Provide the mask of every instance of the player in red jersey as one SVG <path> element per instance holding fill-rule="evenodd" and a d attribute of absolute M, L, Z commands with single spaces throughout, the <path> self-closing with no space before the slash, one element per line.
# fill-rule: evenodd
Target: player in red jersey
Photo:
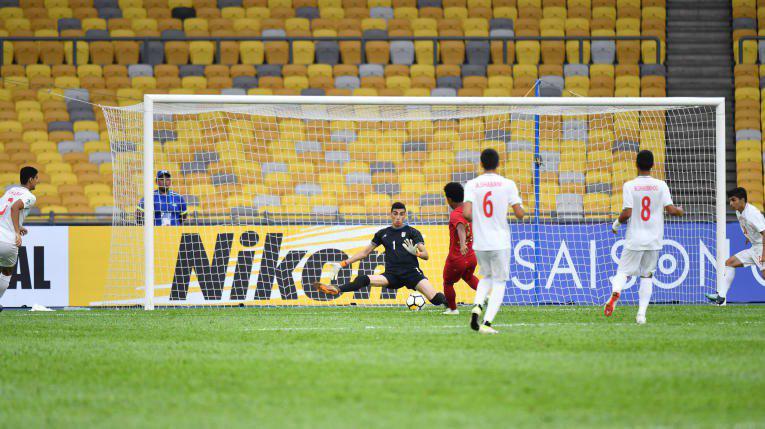
<path fill-rule="evenodd" d="M 444 293 L 447 299 L 448 308 L 443 314 L 459 314 L 456 305 L 456 296 L 454 288 L 454 284 L 462 278 L 474 291 L 477 287 L 479 280 L 474 274 L 477 264 L 476 256 L 472 248 L 472 236 L 471 225 L 463 216 L 464 188 L 458 183 L 450 181 L 444 188 L 447 203 L 452 210 L 449 221 L 450 240 L 449 253 L 445 263 L 443 274 L 443 283 Z"/>

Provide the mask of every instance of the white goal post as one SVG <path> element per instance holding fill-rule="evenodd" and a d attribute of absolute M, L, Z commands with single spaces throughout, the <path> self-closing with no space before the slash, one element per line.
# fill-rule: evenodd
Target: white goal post
<path fill-rule="evenodd" d="M 531 285 L 530 289 L 540 289 L 541 292 L 534 292 L 533 303 L 560 302 L 558 299 L 547 295 L 545 288 L 549 289 L 557 280 L 541 280 L 539 271 L 551 264 L 553 267 L 567 266 L 572 269 L 581 257 L 583 266 L 587 264 L 586 258 L 593 262 L 589 265 L 589 275 L 594 290 L 595 283 L 602 282 L 598 269 L 606 258 L 595 251 L 596 244 L 586 243 L 589 228 L 605 223 L 608 217 L 612 220 L 615 197 L 603 196 L 602 209 L 611 214 L 590 214 L 585 207 L 584 213 L 577 213 L 571 219 L 561 215 L 570 200 L 560 195 L 580 195 L 569 199 L 581 208 L 583 197 L 586 205 L 588 200 L 596 201 L 594 196 L 589 197 L 590 176 L 598 173 L 579 166 L 579 170 L 565 171 L 567 177 L 574 177 L 574 183 L 563 182 L 564 165 L 567 161 L 560 158 L 577 152 L 576 145 L 589 142 L 588 137 L 555 142 L 561 137 L 545 138 L 546 129 L 558 137 L 574 131 L 559 118 L 572 118 L 571 123 L 582 118 L 600 118 L 610 115 L 624 115 L 627 124 L 649 123 L 643 118 L 653 118 L 650 112 L 662 112 L 651 130 L 656 131 L 662 150 L 672 144 L 670 134 L 687 132 L 692 139 L 686 152 L 673 152 L 667 148 L 666 161 L 663 152 L 657 161 L 665 162 L 670 167 L 662 167 L 661 174 L 672 169 L 670 162 L 689 168 L 682 171 L 686 187 L 676 192 L 683 193 L 696 179 L 701 186 L 712 187 L 709 183 L 714 182 L 714 188 L 699 197 L 704 200 L 700 207 L 709 207 L 702 217 L 692 217 L 688 227 L 677 233 L 682 236 L 677 242 L 697 242 L 703 247 L 702 236 L 708 233 L 704 226 L 694 226 L 692 223 L 709 224 L 711 252 L 713 248 L 716 272 L 708 271 L 710 281 L 723 282 L 723 266 L 727 254 L 725 231 L 726 231 L 726 197 L 725 196 L 725 111 L 723 98 L 587 98 L 565 97 L 565 98 L 495 98 L 495 97 L 317 97 L 317 96 L 296 96 L 173 95 L 173 94 L 145 95 L 143 104 L 126 108 L 104 108 L 114 151 L 114 141 L 125 140 L 125 134 L 128 134 L 128 128 L 140 126 L 140 130 L 133 130 L 135 132 L 141 131 L 142 141 L 134 142 L 142 147 L 137 149 L 142 168 L 142 193 L 144 213 L 154 213 L 154 193 L 156 184 L 155 141 L 157 136 L 155 124 L 161 115 L 182 115 L 192 106 L 198 111 L 223 112 L 231 116 L 226 121 L 242 117 L 242 115 L 253 115 L 252 121 L 256 121 L 259 115 L 297 118 L 297 121 L 324 120 L 327 127 L 335 127 L 335 122 L 352 121 L 378 121 L 400 124 L 401 127 L 408 127 L 410 137 L 415 132 L 412 124 L 404 121 L 421 122 L 422 135 L 428 135 L 418 139 L 423 141 L 423 152 L 430 151 L 430 141 L 425 141 L 441 131 L 436 125 L 428 126 L 429 119 L 434 124 L 449 121 L 448 113 L 434 113 L 444 111 L 460 112 L 455 118 L 470 118 L 472 113 L 479 116 L 477 129 L 455 128 L 457 133 L 466 133 L 463 142 L 463 134 L 460 134 L 460 147 L 471 149 L 466 144 L 484 145 L 483 138 L 475 139 L 474 133 L 487 133 L 494 129 L 489 126 L 490 121 L 508 121 L 496 127 L 507 129 L 507 133 L 493 141 L 510 146 L 520 144 L 519 154 L 528 156 L 533 153 L 533 161 L 529 172 L 523 169 L 507 170 L 502 173 L 513 179 L 514 173 L 530 178 L 529 197 L 531 207 L 529 234 L 535 234 L 534 243 L 528 245 L 534 252 L 545 252 L 535 240 L 540 240 L 540 234 L 548 234 L 541 239 L 557 242 L 561 236 L 564 248 L 551 249 L 549 258 L 556 260 L 540 262 L 541 265 L 534 265 L 533 281 L 518 280 L 518 285 Z M 151 216 L 142 224 L 143 299 L 120 301 L 144 306 L 148 311 L 155 308 L 156 286 L 155 272 L 158 269 L 155 238 L 158 233 Z M 636 147 L 642 148 L 641 136 L 650 136 L 650 130 L 632 129 L 627 125 L 623 128 L 634 134 L 634 138 L 618 143 L 627 145 L 623 148 L 616 148 L 615 140 L 603 152 L 610 162 L 618 162 L 620 166 L 634 165 L 634 157 L 630 158 L 630 153 L 634 154 Z M 586 291 L 588 285 L 582 286 L 579 283 L 587 283 L 575 271 L 570 298 L 565 298 L 565 302 L 596 304 L 592 294 Z M 701 302 L 690 296 L 698 290 L 701 296 L 699 285 L 690 285 L 680 300 L 668 294 L 668 302 Z M 582 133 L 589 136 L 614 135 L 612 131 L 602 131 L 590 120 L 583 120 L 587 128 L 582 128 Z M 541 181 L 552 171 L 543 169 L 548 160 L 545 156 L 556 157 L 553 184 L 543 187 Z M 525 127 L 520 133 L 525 136 L 533 136 L 532 146 L 528 145 L 529 137 L 519 144 L 509 135 L 517 132 L 510 129 L 523 122 Z M 704 284 L 704 249 L 696 260 L 691 257 L 684 264 L 695 264 L 701 270 L 701 283 Z M 129 224 L 124 221 L 124 213 L 130 211 L 125 204 L 115 204 L 122 209 L 123 214 L 115 215 L 115 228 Z M 523 249 L 515 250 L 515 257 L 524 268 L 530 265 Z M 528 286 L 519 286 L 519 298 L 510 302 L 527 303 L 529 298 L 522 294 L 529 291 Z M 579 234 L 581 242 L 566 245 L 566 234 Z M 364 116 L 364 108 L 372 108 L 370 111 L 383 112 L 379 119 Z M 431 272 L 429 276 L 438 289 L 441 285 L 440 272 Z M 445 248 L 449 238 L 438 238 L 436 242 L 426 236 L 426 240 Z M 446 183 L 423 183 L 423 189 L 436 189 Z M 132 120 L 124 120 L 126 110 L 135 115 L 142 114 L 142 121 L 135 117 Z M 618 186 L 617 172 L 603 180 Z M 563 225 L 564 233 L 545 229 L 551 225 Z M 557 207 L 557 214 L 545 214 L 545 204 L 553 204 L 553 213 Z M 608 187 L 608 190 L 596 195 L 616 195 L 616 189 Z M 115 169 L 115 183 L 124 182 L 126 177 L 117 177 L 120 173 Z M 457 151 L 457 147 L 441 147 L 438 151 Z M 558 145 L 559 149 L 545 152 L 545 144 L 551 147 Z M 435 224 L 445 225 L 445 217 L 439 217 Z M 368 223 L 385 226 L 385 219 Z M 450 172 L 449 178 L 470 176 L 461 176 L 457 172 Z M 285 163 L 301 161 L 300 154 Z M 400 182 L 402 195 L 404 187 L 416 184 Z M 589 165 L 599 165 L 590 163 L 590 159 L 585 155 L 580 159 L 585 160 Z M 429 160 L 428 153 L 423 153 L 419 159 Z M 677 204 L 678 199 L 671 183 L 669 183 Z M 420 212 L 424 214 L 436 209 L 425 210 L 424 204 Z M 596 256 L 587 256 L 585 254 L 589 248 Z M 125 250 L 113 251 L 113 259 L 115 254 L 123 254 Z M 358 116 L 348 115 L 348 112 L 360 112 Z M 260 105 L 266 107 L 263 113 L 258 110 Z M 637 141 L 639 146 L 631 146 L 631 141 Z M 116 302 L 120 300 L 105 299 L 104 302 Z M 613 130 L 613 125 L 604 126 L 603 128 Z M 668 267 L 675 262 L 663 261 Z M 204 135 L 215 135 L 215 129 Z M 514 152 L 508 152 L 508 163 Z M 711 290 L 714 285 L 706 284 L 705 287 Z M 583 153 L 590 149 L 578 148 Z M 275 148 L 273 154 L 282 154 Z M 610 248 L 612 258 L 615 247 Z M 627 171 L 618 173 L 621 178 Z M 115 184 L 115 194 L 120 192 Z M 469 114 L 461 114 L 463 108 Z M 608 119 L 612 125 L 616 119 Z M 394 140 L 398 146 L 402 140 Z M 403 155 L 408 156 L 406 146 Z M 696 165 L 694 157 L 700 157 Z M 441 252 L 449 251 L 441 248 L 437 249 Z M 403 145 L 412 143 L 407 139 Z M 584 229 L 570 225 L 578 224 Z M 467 119 L 458 119 L 454 124 Z M 318 177 L 320 170 L 313 173 Z M 409 174 L 396 171 L 395 174 Z M 342 201 L 342 194 L 336 196 Z M 300 223 L 292 218 L 295 225 Z M 311 225 L 321 224 L 320 220 Z M 370 153 L 377 149 L 367 149 Z M 317 214 L 316 219 L 324 219 Z M 561 273 L 571 273 L 563 269 Z M 335 111 L 327 107 L 336 107 Z M 634 170 L 628 172 L 634 176 Z M 546 258 L 537 254 L 537 258 Z M 230 256 L 233 265 L 234 256 Z M 671 129 L 669 123 L 676 127 Z M 353 152 L 352 145 L 348 151 Z M 371 182 L 363 184 L 372 186 Z M 558 237 L 554 234 L 565 234 Z M 214 223 L 210 223 L 210 227 L 214 227 Z"/>

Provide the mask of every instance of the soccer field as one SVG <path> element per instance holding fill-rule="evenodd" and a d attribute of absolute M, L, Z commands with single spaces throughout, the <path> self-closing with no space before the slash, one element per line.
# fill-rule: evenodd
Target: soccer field
<path fill-rule="evenodd" d="M 607 426 L 765 427 L 765 306 L 651 306 L 647 326 L 634 325 L 635 307 L 620 307 L 613 318 L 605 320 L 599 307 L 503 307 L 496 321 L 500 336 L 479 336 L 468 328 L 469 310 L 463 306 L 460 316 L 445 316 L 431 306 L 418 313 L 399 308 L 298 308 L 131 311 L 61 311 L 54 313 L 7 311 L 0 314 L 0 426 L 9 427 L 139 427 L 470 427 Z"/>

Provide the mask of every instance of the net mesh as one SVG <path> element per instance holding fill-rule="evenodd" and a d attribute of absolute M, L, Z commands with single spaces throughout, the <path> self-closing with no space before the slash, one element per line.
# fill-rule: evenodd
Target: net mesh
<path fill-rule="evenodd" d="M 510 220 L 512 233 L 511 283 L 504 302 L 522 304 L 602 304 L 607 298 L 625 234 L 612 235 L 610 225 L 622 208 L 621 185 L 636 176 L 634 161 L 637 150 L 650 149 L 657 160 L 653 175 L 668 182 L 676 205 L 684 206 L 687 217 L 666 220 L 665 245 L 658 264 L 653 302 L 702 302 L 702 292 L 715 290 L 715 112 L 713 107 L 523 106 L 450 105 L 370 105 L 154 103 L 154 170 L 170 171 L 173 191 L 184 197 L 189 213 L 184 225 L 154 227 L 155 305 L 278 305 L 403 304 L 409 291 L 372 288 L 336 297 L 324 296 L 310 285 L 317 280 L 329 281 L 326 263 L 342 260 L 368 244 L 376 230 L 389 225 L 390 204 L 399 200 L 407 205 L 409 224 L 422 231 L 431 258 L 420 265 L 437 289 L 441 289 L 443 265 L 449 250 L 448 215 L 443 188 L 449 180 L 464 183 L 478 174 L 480 151 L 491 146 L 501 154 L 500 173 L 517 182 L 528 217 L 522 221 Z M 139 305 L 144 302 L 143 234 L 136 208 L 143 195 L 143 104 L 127 107 L 104 107 L 113 157 L 115 207 L 110 275 L 103 298 L 92 305 Z M 384 252 L 380 247 L 366 259 L 340 271 L 335 283 L 346 282 L 357 275 L 383 272 Z M 474 292 L 463 283 L 456 284 L 457 302 L 472 302 Z M 623 296 L 626 303 L 638 300 L 633 278 Z"/>

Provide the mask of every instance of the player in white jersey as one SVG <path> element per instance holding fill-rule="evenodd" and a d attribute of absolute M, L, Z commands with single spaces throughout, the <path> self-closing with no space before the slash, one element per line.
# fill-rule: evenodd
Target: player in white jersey
<path fill-rule="evenodd" d="M 612 232 L 617 233 L 619 224 L 629 223 L 616 275 L 612 278 L 612 293 L 604 309 L 604 314 L 609 317 L 613 312 L 629 276 L 639 276 L 639 306 L 636 320 L 637 324 L 644 324 L 646 312 L 652 292 L 653 278 L 662 244 L 664 233 L 664 211 L 673 216 L 682 216 L 684 212 L 682 208 L 674 206 L 667 184 L 663 181 L 652 177 L 650 172 L 654 164 L 654 158 L 652 152 L 645 150 L 638 152 L 636 159 L 638 177 L 623 184 L 623 209 L 619 217 L 612 226 Z"/>
<path fill-rule="evenodd" d="M 765 216 L 755 207 L 747 202 L 747 194 L 744 188 L 738 187 L 727 192 L 728 204 L 736 211 L 736 215 L 747 242 L 751 244 L 750 248 L 741 251 L 726 260 L 723 284 L 718 285 L 717 293 L 704 295 L 715 304 L 723 306 L 727 304 L 727 293 L 730 288 L 734 278 L 736 268 L 755 265 L 761 275 L 765 278 Z"/>
<path fill-rule="evenodd" d="M 31 192 L 38 182 L 38 172 L 35 168 L 27 166 L 20 170 L 20 186 L 13 187 L 7 190 L 0 200 L 0 299 L 9 287 L 11 277 L 14 271 L 17 260 L 18 250 L 22 243 L 22 236 L 26 235 L 27 231 L 23 226 L 23 222 L 29 211 L 35 205 L 36 198 Z"/>
<path fill-rule="evenodd" d="M 482 277 L 478 284 L 471 319 L 471 328 L 487 335 L 498 333 L 490 326 L 503 301 L 506 284 L 509 279 L 510 256 L 511 252 L 510 230 L 507 219 L 508 206 L 512 207 L 515 217 L 521 220 L 524 216 L 521 199 L 516 184 L 511 180 L 496 174 L 500 159 L 497 151 L 493 149 L 486 149 L 481 153 L 480 160 L 485 173 L 466 183 L 463 211 L 464 218 L 472 223 L 473 246 L 479 265 L 479 273 Z M 487 295 L 489 299 L 486 312 L 482 325 L 478 323 Z"/>

